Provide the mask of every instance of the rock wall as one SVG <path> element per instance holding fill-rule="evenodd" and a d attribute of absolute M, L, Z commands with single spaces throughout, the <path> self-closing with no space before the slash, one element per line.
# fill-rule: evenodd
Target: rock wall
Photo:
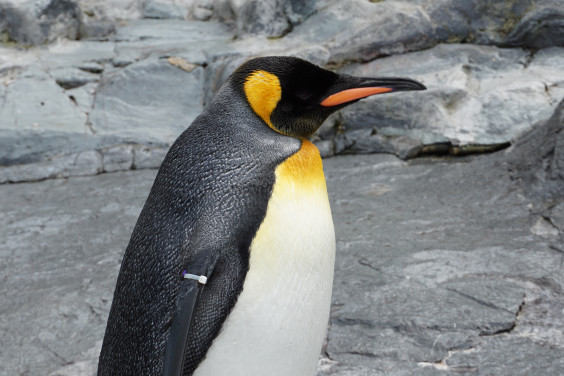
<path fill-rule="evenodd" d="M 540 123 L 517 139 L 512 147 L 508 152 L 508 165 L 512 178 L 519 183 L 524 193 L 530 201 L 529 209 L 539 217 L 534 227 L 538 235 L 543 236 L 555 236 L 560 235 L 559 241 L 554 243 L 553 248 L 563 253 L 564 227 L 564 99 L 549 119 Z"/>
<path fill-rule="evenodd" d="M 221 0 L 92 0 L 9 0 L 0 4 L 0 182 L 31 181 L 60 176 L 95 174 L 99 172 L 158 166 L 170 144 L 206 105 L 224 80 L 240 63 L 253 56 L 279 54 L 300 56 L 330 69 L 361 75 L 409 76 L 423 81 L 430 89 L 424 93 L 401 93 L 367 99 L 333 116 L 313 138 L 324 156 L 346 153 L 391 152 L 405 159 L 428 153 L 463 154 L 501 149 L 540 120 L 548 118 L 564 95 L 564 9 L 560 0 L 385 1 Z"/>

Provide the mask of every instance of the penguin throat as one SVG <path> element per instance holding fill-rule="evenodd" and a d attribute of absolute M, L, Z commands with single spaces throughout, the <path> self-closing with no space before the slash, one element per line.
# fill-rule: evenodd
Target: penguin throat
<path fill-rule="evenodd" d="M 263 70 L 257 70 L 248 76 L 244 84 L 244 91 L 250 105 L 253 110 L 269 127 L 278 132 L 281 132 L 275 128 L 270 119 L 271 115 L 281 98 L 282 92 L 279 79 L 274 75 Z"/>

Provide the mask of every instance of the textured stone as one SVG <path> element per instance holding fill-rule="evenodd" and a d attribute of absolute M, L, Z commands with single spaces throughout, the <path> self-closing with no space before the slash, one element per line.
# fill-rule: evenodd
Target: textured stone
<path fill-rule="evenodd" d="M 168 150 L 167 148 L 152 148 L 144 146 L 138 146 L 133 149 L 134 150 L 133 169 L 139 169 L 158 168 L 161 164 L 165 157 Z"/>
<path fill-rule="evenodd" d="M 492 341 L 507 344 L 504 355 L 498 355 L 505 367 L 500 369 L 495 362 L 472 362 L 466 372 L 504 375 L 519 374 L 520 365 L 511 366 L 513 356 L 526 357 L 531 374 L 543 374 L 544 362 L 555 364 L 550 374 L 563 372 L 559 359 L 564 353 L 559 329 L 554 330 L 554 324 L 563 322 L 561 287 L 564 280 L 558 271 L 561 254 L 552 251 L 549 243 L 527 234 L 531 218 L 526 203 L 504 170 L 504 154 L 459 162 L 417 160 L 400 168 L 393 157 L 362 156 L 335 158 L 325 161 L 329 185 L 340 189 L 331 202 L 337 225 L 338 252 L 331 326 L 326 354 L 336 363 L 319 375 L 371 374 L 401 375 L 410 374 L 456 374 L 465 370 L 463 363 L 451 364 L 448 360 L 469 352 L 488 359 Z M 536 357 L 519 351 L 521 338 L 527 338 L 532 354 L 542 352 L 543 362 L 537 363 Z"/>
<path fill-rule="evenodd" d="M 108 20 L 114 20 L 112 21 L 120 20 L 137 19 L 141 18 L 143 13 L 142 4 L 143 2 L 139 0 L 77 0 L 78 4 L 85 15 L 93 19 Z"/>
<path fill-rule="evenodd" d="M 165 1 L 161 0 L 159 1 L 149 0 L 144 2 L 143 15 L 144 18 L 162 19 L 185 19 L 188 12 L 188 8 L 179 6 L 172 0 Z"/>
<path fill-rule="evenodd" d="M 16 74 L 11 82 L 0 91 L 0 129 L 2 133 L 0 140 L 0 164 L 7 165 L 17 163 L 27 163 L 37 161 L 56 154 L 75 151 L 75 145 L 68 140 L 76 141 L 87 137 L 86 116 L 69 98 L 64 91 L 48 73 L 37 67 L 31 67 Z"/>
<path fill-rule="evenodd" d="M 548 120 L 539 123 L 529 131 L 525 133 L 515 141 L 515 145 L 508 152 L 508 156 L 512 177 L 523 182 L 523 189 L 526 195 L 535 203 L 536 211 L 548 209 L 564 200 L 564 99 L 554 113 Z"/>
<path fill-rule="evenodd" d="M 76 88 L 87 84 L 93 82 L 97 82 L 99 79 L 99 75 L 91 73 L 79 68 L 57 68 L 59 69 L 50 70 L 49 73 L 55 80 L 57 84 L 66 90 Z"/>
<path fill-rule="evenodd" d="M 97 89 L 94 105 L 90 118 L 94 131 L 108 135 L 119 137 L 129 142 L 157 143 L 161 145 L 171 144 L 179 135 L 203 109 L 203 70 L 200 66 L 190 73 L 172 65 L 165 59 L 149 59 L 138 63 L 132 64 L 123 69 L 110 72 L 104 71 L 100 84 Z"/>
<path fill-rule="evenodd" d="M 62 38 L 77 39 L 80 33 L 81 21 L 81 14 L 80 9 L 76 2 L 69 0 L 46 0 L 32 1 L 28 0 L 20 1 L 9 0 L 0 4 L 0 33 L 7 33 L 7 39 L 19 44 L 28 45 L 38 45 L 43 43 L 50 42 L 58 38 Z"/>
<path fill-rule="evenodd" d="M 362 75 L 405 75 L 423 80 L 430 87 L 427 92 L 393 94 L 367 99 L 345 110 L 336 123 L 326 126 L 313 140 L 324 140 L 324 155 L 342 152 L 388 152 L 409 159 L 421 153 L 451 153 L 456 155 L 491 151 L 505 147 L 515 137 L 549 115 L 564 95 L 562 47 L 544 48 L 535 52 L 512 48 L 473 46 L 467 43 L 541 47 L 563 44 L 562 11 L 557 0 L 506 0 L 493 3 L 488 0 L 471 0 L 463 4 L 451 0 L 398 2 L 318 1 L 271 0 L 264 2 L 237 0 L 212 1 L 208 0 L 123 0 L 115 1 L 27 0 L 1 4 L 0 28 L 7 45 L 14 46 L 14 39 L 7 34 L 15 30 L 32 39 L 43 38 L 39 26 L 43 22 L 64 38 L 45 46 L 23 50 L 0 48 L 0 113 L 3 117 L 0 158 L 3 164 L 44 161 L 48 158 L 105 148 L 129 142 L 165 148 L 211 99 L 218 88 L 236 67 L 251 56 L 286 54 L 305 58 L 318 64 Z M 45 109 L 30 107 L 22 100 L 14 101 L 14 90 L 26 82 L 38 88 L 33 96 L 55 98 L 61 120 L 51 113 L 46 117 L 59 122 L 77 124 L 60 132 L 41 126 L 32 132 L 14 133 L 14 124 L 28 123 L 31 118 L 45 118 Z M 71 41 L 58 25 L 77 29 L 71 16 L 80 8 L 79 36 L 92 40 Z M 190 73 L 178 86 L 165 61 Z M 151 90 L 153 107 L 144 105 L 143 90 L 149 83 L 159 90 Z M 139 19 L 145 16 L 171 18 L 195 17 L 197 11 L 205 22 L 170 19 Z M 466 42 L 462 45 L 436 47 L 429 50 L 412 53 L 407 52 L 429 47 L 442 42 Z M 357 129 L 376 130 L 362 139 Z M 397 53 L 403 54 L 359 64 L 374 58 Z M 108 89 L 113 80 L 124 88 Z M 159 82 L 149 82 L 154 69 Z M 165 124 L 163 133 L 154 128 Z M 174 101 L 166 100 L 168 94 L 174 95 Z"/>
<path fill-rule="evenodd" d="M 110 172 L 128 170 L 133 167 L 133 160 L 134 156 L 133 147 L 129 145 L 120 145 L 117 146 L 101 150 L 103 167 L 103 172 Z"/>
<path fill-rule="evenodd" d="M 79 356 L 78 359 L 50 373 L 49 372 L 49 376 L 95 376 L 97 373 L 97 367 L 98 359 L 100 351 L 102 344 L 102 339 L 96 343 L 94 347 L 86 351 Z"/>
<path fill-rule="evenodd" d="M 349 375 L 564 374 L 564 282 L 562 274 L 564 227 L 564 136 L 563 105 L 546 121 L 564 96 L 564 11 L 559 0 L 469 0 L 361 1 L 127 0 L 29 0 L 0 2 L 0 44 L 0 51 L 0 183 L 61 178 L 32 184 L 1 185 L 0 235 L 0 370 L 1 374 L 93 375 L 123 249 L 151 185 L 156 171 L 100 172 L 158 167 L 171 141 L 188 125 L 234 68 L 252 55 L 291 54 L 353 74 L 406 76 L 422 80 L 429 88 L 428 92 L 391 94 L 364 100 L 332 118 L 313 138 L 325 157 L 340 152 L 389 152 L 406 159 L 425 151 L 460 153 L 489 150 L 517 138 L 509 150 L 480 158 L 445 159 L 425 158 L 404 162 L 391 155 L 344 156 L 324 161 L 337 232 L 338 252 L 329 338 L 321 357 L 319 375 Z M 186 16 L 209 21 L 137 20 L 143 17 L 182 18 Z M 529 50 L 475 46 L 470 43 L 534 48 Z M 63 37 L 48 45 L 22 50 L 11 47 L 43 43 Z M 465 43 L 408 53 L 446 42 Z M 98 40 L 71 41 L 78 37 Z"/>
<path fill-rule="evenodd" d="M 381 135 L 374 129 L 358 129 L 342 133 L 337 134 L 334 140 L 336 154 L 347 154 L 386 153 L 394 154 L 403 159 L 409 159 L 417 156 L 421 153 L 423 146 L 421 142 L 406 136 L 395 136 Z"/>
<path fill-rule="evenodd" d="M 72 176 L 77 176 L 96 175 L 102 171 L 102 157 L 99 152 L 92 150 L 66 155 L 59 155 L 37 163 L 19 164 L 12 165 L 0 168 L 0 184 L 19 182 L 33 181 Z"/>
<path fill-rule="evenodd" d="M 207 22 L 168 20 L 140 20 L 138 21 L 131 21 L 128 25 L 118 28 L 116 35 L 117 42 L 115 48 L 117 56 L 113 60 L 114 66 L 123 67 L 135 62 L 151 57 L 156 58 L 162 57 L 179 56 L 191 63 L 202 65 L 207 63 L 208 59 L 206 55 L 209 51 L 224 45 L 233 38 L 231 27 L 214 22 Z"/>
<path fill-rule="evenodd" d="M 535 122 L 549 117 L 564 94 L 564 50 L 560 48 L 543 50 L 539 60 L 520 49 L 500 49 L 493 47 L 461 45 L 441 45 L 429 50 L 379 59 L 367 64 L 350 65 L 344 72 L 364 76 L 406 76 L 421 80 L 429 89 L 425 92 L 390 94 L 372 97 L 343 110 L 343 124 L 346 129 L 370 128 L 377 127 L 379 135 L 406 135 L 427 145 L 447 142 L 456 145 L 492 145 L 506 143 L 531 127 Z"/>
<path fill-rule="evenodd" d="M 322 158 L 325 158 L 330 157 L 334 155 L 334 143 L 331 141 L 325 140 L 321 140 L 315 142 L 316 147 L 319 149 L 320 154 Z"/>
<path fill-rule="evenodd" d="M 530 230 L 534 234 L 543 237 L 558 237 L 559 231 L 557 227 L 553 225 L 550 221 L 540 216 Z"/>
<path fill-rule="evenodd" d="M 494 339 L 485 343 L 479 350 L 471 350 L 464 352 L 456 352 L 446 359 L 444 370 L 452 374 L 474 372 L 495 375 L 513 375 L 518 374 L 527 375 L 531 374 L 540 375 L 554 375 L 561 374 L 564 366 L 564 360 L 562 357 L 562 350 L 545 346 L 539 346 L 532 341 L 526 338 L 513 337 L 504 339 Z M 517 354 L 522 354 L 523 356 L 514 357 L 511 362 L 501 361 L 499 359 L 504 359 L 507 348 L 511 348 Z"/>
<path fill-rule="evenodd" d="M 2 224 L 2 241 L 0 245 L 0 274 L 2 281 L 0 292 L 0 330 L 4 333 L 0 337 L 0 373 L 8 375 L 27 374 L 55 375 L 92 376 L 92 373 L 77 373 L 82 369 L 81 362 L 97 359 L 122 253 L 154 177 L 155 171 L 138 172 L 128 175 L 104 174 L 97 177 L 50 180 L 33 184 L 2 185 L 2 205 L 0 217 Z"/>
<path fill-rule="evenodd" d="M 83 112 L 88 115 L 92 110 L 94 99 L 95 92 L 98 85 L 98 79 L 94 82 L 83 85 L 73 89 L 69 89 L 65 91 L 70 100 Z M 89 121 L 87 121 L 87 125 L 89 125 Z"/>
<path fill-rule="evenodd" d="M 234 24 L 239 35 L 259 35 L 269 37 L 281 37 L 291 31 L 294 25 L 301 23 L 319 9 L 317 5 L 318 1 L 288 0 L 265 0 L 261 1 L 255 0 L 227 0 L 211 2 L 208 0 L 195 1 L 190 13 L 191 18 L 199 20 L 218 19 L 224 22 Z"/>
<path fill-rule="evenodd" d="M 264 1 L 240 1 L 231 3 L 233 12 L 236 16 L 236 21 L 237 29 L 244 33 L 264 35 L 272 37 L 279 37 L 289 32 L 290 24 L 284 15 L 281 2 L 277 0 L 266 0 Z"/>
<path fill-rule="evenodd" d="M 469 43 L 537 48 L 542 48 L 562 45 L 564 38 L 564 12 L 558 0 L 542 0 L 533 2 L 526 0 L 505 0 L 492 2 L 491 0 L 473 0 L 462 2 L 454 0 L 380 1 L 362 2 L 351 0 L 334 2 L 323 2 L 316 4 L 316 13 L 296 28 L 288 37 L 322 45 L 330 50 L 331 56 L 330 61 L 336 64 L 341 64 L 350 61 L 369 61 L 378 57 L 418 50 L 428 48 L 440 43 L 464 42 Z"/>
<path fill-rule="evenodd" d="M 94 40 L 103 40 L 108 38 L 115 33 L 116 29 L 116 23 L 112 21 L 108 20 L 99 20 L 86 18 L 84 19 L 80 29 L 80 39 L 85 40 L 85 39 Z"/>
<path fill-rule="evenodd" d="M 551 208 L 550 209 L 550 213 L 549 217 L 551 222 L 554 226 L 558 228 L 561 234 L 564 234 L 564 201 L 563 201 Z"/>
<path fill-rule="evenodd" d="M 443 42 L 448 41 L 463 41 L 469 43 L 514 46 L 523 46 L 538 48 L 560 45 L 564 37 L 564 14 L 561 5 L 558 0 L 542 0 L 538 1 L 516 0 L 493 1 L 483 0 L 472 0 L 461 3 L 454 0 L 426 1 L 424 7 L 434 25 L 434 37 Z"/>
<path fill-rule="evenodd" d="M 41 66 L 48 69 L 53 69 L 71 67 L 79 68 L 82 66 L 90 66 L 95 63 L 103 65 L 111 62 L 116 54 L 114 43 L 110 42 L 86 41 L 75 41 L 61 40 L 56 43 L 51 44 L 44 49 L 40 49 L 37 51 L 39 55 Z"/>
<path fill-rule="evenodd" d="M 453 159 L 420 159 L 407 163 L 387 154 L 336 157 L 324 161 L 338 242 L 337 261 L 329 335 L 318 375 L 426 375 L 470 373 L 513 375 L 524 369 L 531 374 L 561 374 L 564 370 L 564 333 L 564 278 L 561 272 L 562 254 L 551 248 L 551 242 L 527 232 L 534 217 L 527 207 L 528 201 L 519 193 L 520 181 L 509 179 L 506 169 L 507 152 L 475 158 Z M 0 245 L 0 275 L 6 288 L 0 291 L 1 363 L 6 374 L 92 375 L 124 247 L 154 179 L 155 170 L 122 172 L 36 183 L 0 186 L 0 195 L 11 199 L 3 201 L 0 219 L 0 236 L 7 240 Z M 24 351 L 29 362 L 18 362 Z"/>

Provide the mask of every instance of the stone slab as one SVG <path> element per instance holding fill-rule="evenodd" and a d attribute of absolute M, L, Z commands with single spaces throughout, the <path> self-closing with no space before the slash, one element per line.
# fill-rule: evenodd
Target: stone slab
<path fill-rule="evenodd" d="M 537 56 L 520 49 L 501 49 L 494 46 L 450 45 L 440 45 L 429 50 L 379 59 L 369 63 L 352 65 L 343 70 L 347 73 L 364 76 L 389 76 L 410 77 L 422 81 L 429 89 L 423 92 L 388 94 L 369 98 L 343 110 L 343 124 L 347 129 L 376 128 L 379 133 L 390 136 L 404 135 L 428 145 L 447 142 L 456 145 L 477 145 L 500 144 L 509 142 L 528 129 L 535 123 L 550 117 L 564 94 L 564 48 L 554 48 L 543 50 Z"/>

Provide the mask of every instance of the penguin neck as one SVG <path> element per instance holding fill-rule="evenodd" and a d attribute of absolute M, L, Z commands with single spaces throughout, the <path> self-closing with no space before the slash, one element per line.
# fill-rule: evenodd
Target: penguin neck
<path fill-rule="evenodd" d="M 325 186 L 325 179 L 322 166 L 322 162 L 319 151 L 315 145 L 306 139 L 302 138 L 300 150 L 287 159 L 284 163 L 280 165 L 276 172 L 278 179 L 288 180 L 293 181 L 296 186 L 304 188 L 316 187 L 320 185 Z"/>
<path fill-rule="evenodd" d="M 325 187 L 325 179 L 322 167 L 322 161 L 318 150 L 316 146 L 305 138 L 284 134 L 275 130 L 270 127 L 250 108 L 247 100 L 241 90 L 239 90 L 233 85 L 223 85 L 208 107 L 205 112 L 215 116 L 219 113 L 225 122 L 222 126 L 227 127 L 234 127 L 246 132 L 253 132 L 260 130 L 260 134 L 268 133 L 280 142 L 282 139 L 291 140 L 290 144 L 295 145 L 296 140 L 300 140 L 300 148 L 289 157 L 280 167 L 277 173 L 295 182 L 301 186 L 308 186 L 312 184 L 317 186 L 321 183 Z M 245 119 L 245 121 L 240 121 L 240 119 Z M 238 119 L 232 121 L 229 119 Z"/>

